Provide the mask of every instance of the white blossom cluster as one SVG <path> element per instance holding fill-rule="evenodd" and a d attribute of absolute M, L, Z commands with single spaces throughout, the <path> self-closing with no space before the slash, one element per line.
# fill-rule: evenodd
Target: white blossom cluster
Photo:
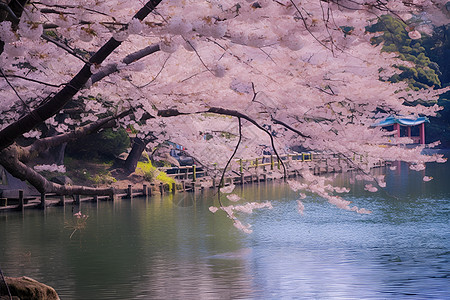
<path fill-rule="evenodd" d="M 66 171 L 66 169 L 64 165 L 60 165 L 53 164 L 49 165 L 37 165 L 32 168 L 38 172 L 42 172 L 46 171 L 51 172 L 65 173 Z"/>

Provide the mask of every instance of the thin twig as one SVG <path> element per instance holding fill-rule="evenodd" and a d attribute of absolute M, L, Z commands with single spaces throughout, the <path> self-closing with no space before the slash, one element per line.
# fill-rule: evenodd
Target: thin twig
<path fill-rule="evenodd" d="M 154 78 L 149 82 L 141 86 L 137 86 L 132 83 L 132 85 L 139 89 L 143 88 L 149 85 L 155 81 L 157 79 L 164 69 L 166 64 L 169 59 L 170 59 L 171 55 L 169 55 L 164 62 L 161 68 Z"/>
<path fill-rule="evenodd" d="M 15 93 L 16 95 L 20 100 L 26 109 L 30 112 L 31 112 L 31 110 L 27 103 L 23 100 L 17 91 L 12 84 L 11 84 L 6 75 L 3 71 L 1 67 L 0 69 L 0 72 L 5 79 L 8 84 L 12 89 Z"/>
<path fill-rule="evenodd" d="M 214 75 L 214 72 L 211 71 L 202 59 L 200 55 L 191 42 L 184 38 L 182 39 L 186 40 L 184 41 L 190 45 L 196 54 L 200 61 L 203 65 L 210 73 Z"/>
<path fill-rule="evenodd" d="M 359 171 L 363 173 L 364 175 L 372 177 L 379 189 L 383 191 L 386 195 L 393 198 L 397 200 L 399 200 L 400 199 L 396 196 L 391 194 L 381 186 L 377 178 L 364 170 L 348 156 L 342 153 L 338 153 L 341 154 L 348 163 L 354 167 Z"/>
<path fill-rule="evenodd" d="M 19 19 L 8 5 L 2 2 L 0 2 L 0 7 L 1 9 L 6 11 L 9 15 L 9 16 L 15 23 L 19 23 L 20 21 L 20 19 Z"/>
<path fill-rule="evenodd" d="M 314 39 L 321 45 L 327 49 L 329 49 L 332 53 L 333 51 L 332 47 L 331 49 L 316 37 L 311 31 L 308 26 L 304 17 L 302 13 L 296 4 L 291 0 L 290 1 L 291 3 L 297 11 L 299 13 L 300 17 L 302 20 L 305 27 L 305 28 Z"/>
<path fill-rule="evenodd" d="M 83 62 L 87 64 L 89 63 L 88 60 L 85 59 L 81 57 L 72 49 L 68 46 L 63 44 L 58 41 L 54 40 L 44 33 L 44 34 L 41 35 L 41 39 L 42 38 L 52 43 L 58 47 L 64 50 L 68 53 L 72 55 Z"/>
<path fill-rule="evenodd" d="M 228 167 L 235 155 L 241 142 L 242 138 L 242 132 L 241 119 L 242 118 L 238 117 L 239 131 L 239 139 L 235 147 L 234 151 L 232 155 L 229 159 L 222 173 L 218 188 L 218 199 L 220 207 L 223 207 L 220 197 L 221 196 L 220 191 L 221 186 L 222 188 L 222 184 L 224 181 L 225 174 Z"/>
<path fill-rule="evenodd" d="M 33 79 L 18 75 L 6 75 L 2 74 L 2 77 L 12 77 L 17 78 L 28 81 L 32 82 L 37 83 L 48 86 L 58 88 L 66 85 L 66 83 L 61 84 L 57 85 L 45 82 L 40 81 L 35 79 Z"/>
<path fill-rule="evenodd" d="M 10 300 L 14 299 L 12 297 L 12 296 L 11 292 L 5 278 L 1 268 L 0 266 L 0 275 L 6 287 Z"/>

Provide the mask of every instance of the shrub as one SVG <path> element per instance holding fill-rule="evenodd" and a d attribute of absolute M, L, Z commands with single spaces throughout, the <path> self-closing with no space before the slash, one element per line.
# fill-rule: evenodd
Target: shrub
<path fill-rule="evenodd" d="M 128 135 L 124 129 L 120 129 L 115 131 L 109 128 L 98 133 L 92 134 L 80 140 L 72 142 L 67 145 L 66 151 L 70 156 L 78 158 L 100 158 L 113 159 L 127 149 L 130 145 L 130 140 Z"/>
<path fill-rule="evenodd" d="M 158 170 L 154 167 L 150 161 L 145 162 L 139 161 L 137 165 L 136 172 L 137 173 L 143 176 L 145 180 L 149 181 L 153 181 L 157 176 Z"/>
<path fill-rule="evenodd" d="M 137 166 L 136 170 L 136 174 L 137 173 L 143 176 L 145 180 L 150 181 L 157 180 L 169 185 L 169 190 L 173 189 L 172 188 L 172 184 L 175 183 L 175 180 L 167 175 L 165 172 L 157 170 L 157 168 L 152 165 L 151 161 L 144 162 L 140 161 Z"/>

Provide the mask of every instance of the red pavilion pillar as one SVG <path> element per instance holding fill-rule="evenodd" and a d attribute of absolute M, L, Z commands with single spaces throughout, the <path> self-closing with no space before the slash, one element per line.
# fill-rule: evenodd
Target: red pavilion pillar
<path fill-rule="evenodd" d="M 396 123 L 393 124 L 394 131 L 397 131 L 396 136 L 396 137 L 400 137 L 400 124 Z"/>
<path fill-rule="evenodd" d="M 423 124 L 420 124 L 419 134 L 420 140 L 420 144 L 425 144 L 425 123 L 421 123 Z"/>

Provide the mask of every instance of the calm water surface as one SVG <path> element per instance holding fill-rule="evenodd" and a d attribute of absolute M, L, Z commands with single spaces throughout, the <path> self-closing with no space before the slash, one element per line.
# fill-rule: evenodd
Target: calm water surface
<path fill-rule="evenodd" d="M 252 224 L 254 232 L 250 236 L 237 231 L 223 213 L 210 214 L 208 207 L 218 202 L 212 194 L 183 195 L 93 203 L 83 203 L 79 206 L 53 207 L 44 211 L 28 210 L 23 213 L 0 213 L 0 266 L 7 276 L 29 276 L 54 287 L 63 299 L 335 299 L 448 299 L 450 292 L 450 163 L 431 166 L 424 172 L 409 172 L 404 168 L 388 172 L 386 192 L 368 193 L 363 190 L 363 186 L 353 183 L 351 174 L 341 175 L 333 179 L 336 183 L 353 188 L 347 198 L 356 205 L 371 210 L 373 214 L 363 215 L 337 209 L 319 198 L 311 196 L 304 200 L 304 216 L 297 213 L 296 193 L 290 191 L 282 184 L 255 185 L 236 190 L 246 199 L 253 201 L 273 200 L 274 210 L 259 210 L 248 216 L 242 215 L 241 220 Z M 80 210 L 88 216 L 85 228 L 72 234 L 75 218 L 72 213 Z M 428 183 L 421 180 L 424 174 L 436 178 Z"/>

